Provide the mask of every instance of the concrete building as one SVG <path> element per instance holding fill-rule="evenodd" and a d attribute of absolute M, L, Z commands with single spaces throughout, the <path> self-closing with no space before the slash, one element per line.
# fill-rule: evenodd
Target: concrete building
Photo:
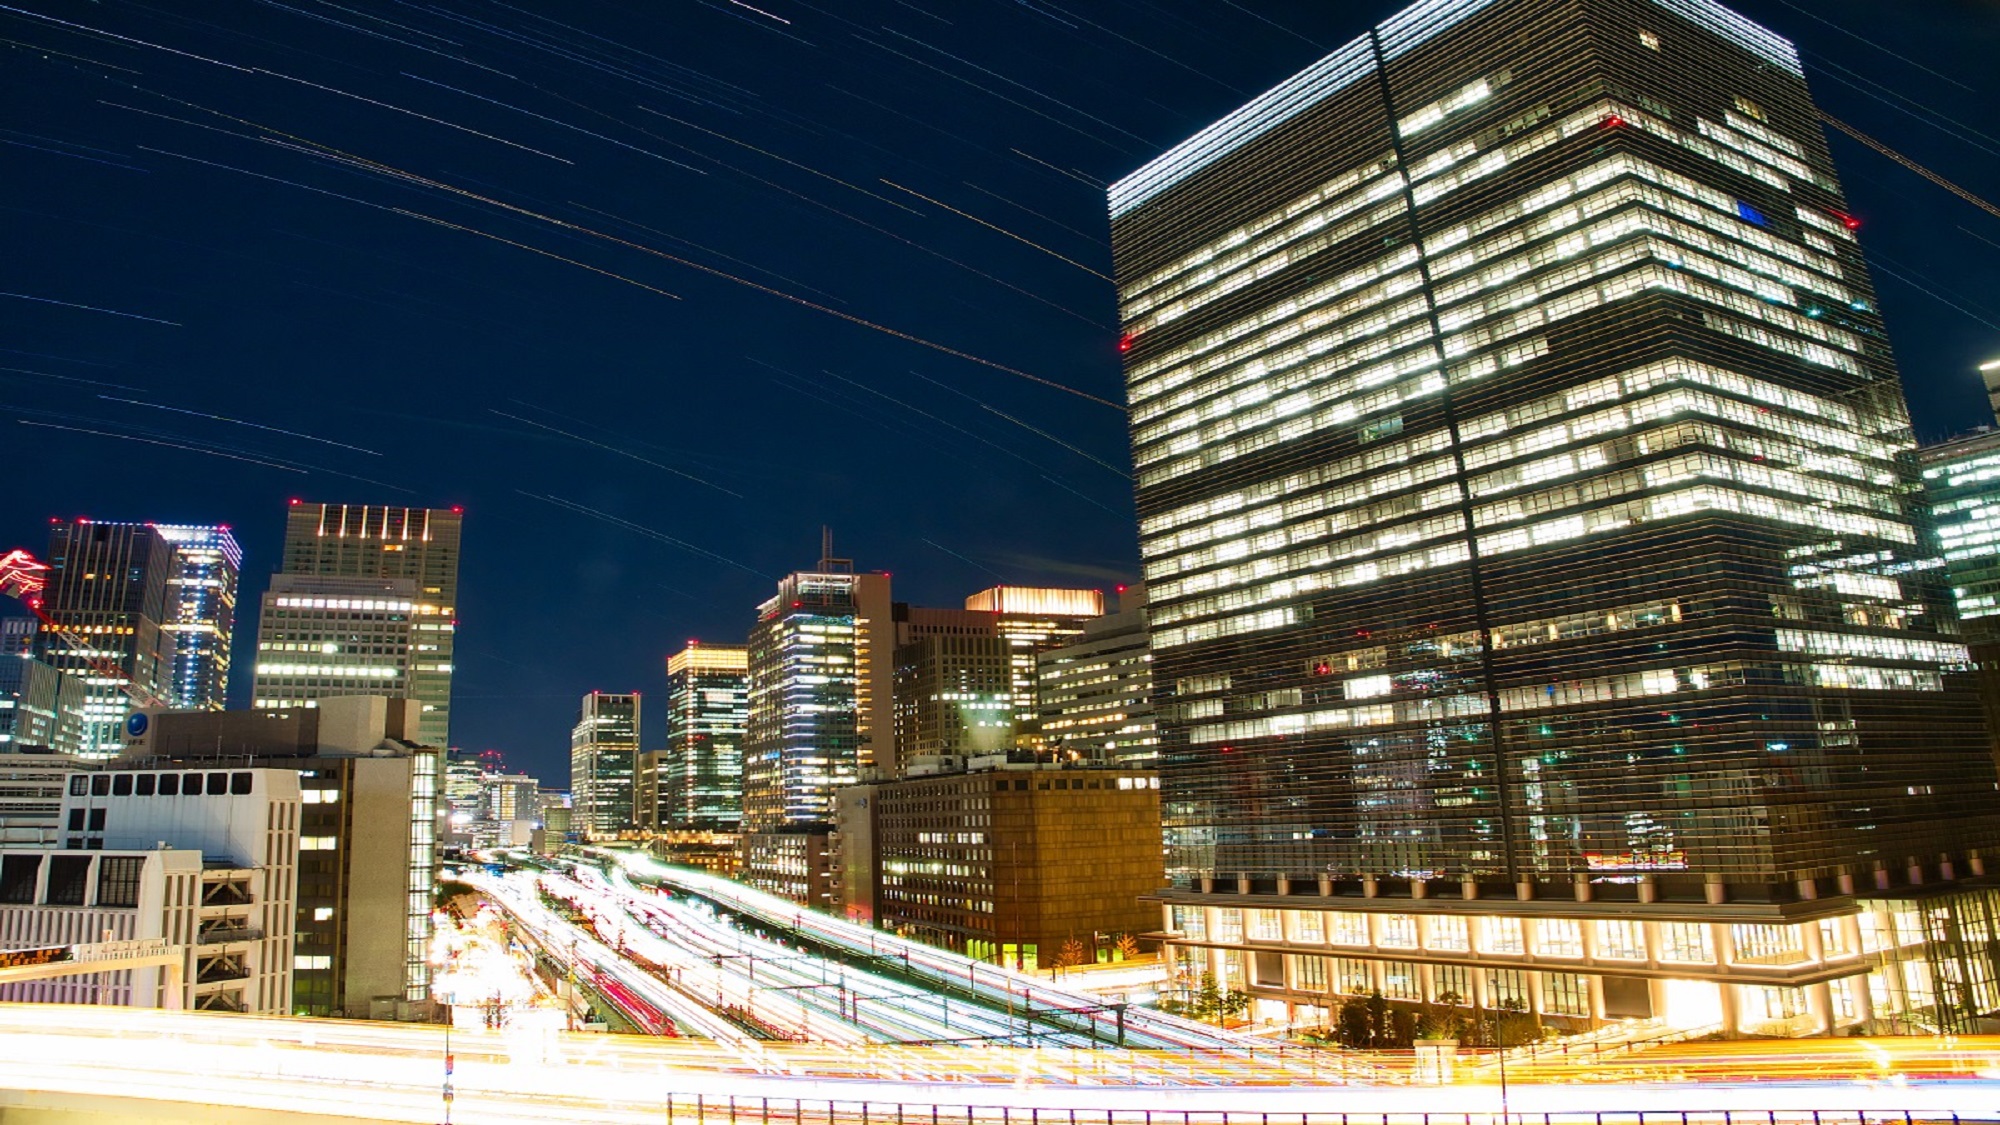
<path fill-rule="evenodd" d="M 429 948 L 441 750 L 416 743 L 423 716 L 420 701 L 349 695 L 323 699 L 311 708 L 209 712 L 144 712 L 127 748 L 127 759 L 202 767 L 284 764 L 298 776 L 301 802 L 293 1008 L 306 1014 L 368 1018 L 423 1018 L 429 1013 Z"/>
<path fill-rule="evenodd" d="M 32 657 L 35 638 L 39 630 L 39 621 L 32 617 L 0 617 L 0 657 Z"/>
<path fill-rule="evenodd" d="M 0 999 L 181 1008 L 282 1015 L 291 1012 L 301 803 L 299 774 L 289 769 L 170 770 L 118 768 L 70 775 L 61 804 L 62 849 L 0 848 L 0 945 L 16 948 L 154 941 L 184 958 L 172 976 L 154 968 L 64 977 L 0 988 Z M 177 977 L 181 996 L 163 994 Z"/>
<path fill-rule="evenodd" d="M 619 833 L 635 829 L 635 780 L 641 724 L 641 698 L 639 693 L 610 693 L 594 691 L 584 696 L 571 737 L 571 789 L 575 830 L 592 839 L 615 839 Z"/>
<path fill-rule="evenodd" d="M 833 903 L 830 827 L 836 790 L 855 783 L 864 769 L 894 769 L 892 690 L 894 625 L 888 574 L 856 574 L 851 560 L 823 557 L 816 570 L 789 574 L 760 609 L 748 643 L 748 712 L 744 742 L 742 831 L 743 877 L 754 886 L 822 907 Z"/>
<path fill-rule="evenodd" d="M 61 806 L 69 777 L 86 763 L 75 757 L 38 746 L 10 745 L 0 749 L 0 845 L 54 846 L 57 838 Z M 9 660 L 0 655 L 0 666 Z"/>
<path fill-rule="evenodd" d="M 667 748 L 655 762 L 654 785 L 657 796 L 657 814 L 652 826 L 660 830 L 734 832 L 742 822 L 743 746 L 748 722 L 749 702 L 748 650 L 745 646 L 704 644 L 691 640 L 686 647 L 668 658 L 668 719 Z"/>
<path fill-rule="evenodd" d="M 268 710 L 309 709 L 323 699 L 352 696 L 413 697 L 417 600 L 415 582 L 405 579 L 279 575 L 273 576 L 261 604 L 252 708 Z"/>
<path fill-rule="evenodd" d="M 424 718 L 415 738 L 422 746 L 448 747 L 462 517 L 462 510 L 315 503 L 293 500 L 289 510 L 281 569 L 271 588 L 294 599 L 286 608 L 327 636 L 319 644 L 336 644 L 340 660 L 278 659 L 265 646 L 267 626 L 260 622 L 258 705 L 286 709 L 336 695 L 369 694 L 418 699 Z M 292 668 L 267 686 L 262 664 L 267 660 Z M 356 639 L 345 643 L 338 634 L 344 629 Z"/>
<path fill-rule="evenodd" d="M 1973 691 L 1949 672 L 1967 662 L 1912 505 L 1914 438 L 1865 260 L 1794 46 L 1711 0 L 1420 0 L 1109 188 L 1152 643 L 1169 863 L 1163 916 L 1182 968 L 1252 992 L 1264 1017 L 1377 988 L 1400 1004 L 1450 995 L 1583 1026 L 1626 1015 L 1727 1035 L 1901 1025 L 1959 1032 L 2000 1008 L 2000 981 L 1976 939 L 2000 904 L 1980 879 L 2000 843 L 1996 774 Z"/>
<path fill-rule="evenodd" d="M 1157 759 L 1158 738 L 1154 722 L 1152 656 L 1142 585 L 1121 590 L 1119 610 L 1084 623 L 1081 633 L 1066 645 L 1041 652 L 1037 660 L 1039 723 L 1045 747 L 1056 760 L 1096 765 L 1151 766 Z"/>
<path fill-rule="evenodd" d="M 1013 678 L 1013 645 L 995 630 L 983 635 L 926 635 L 896 648 L 894 698 L 896 758 L 905 774 L 915 761 L 942 756 L 960 757 L 1008 752 L 1014 745 L 1016 706 Z"/>
<path fill-rule="evenodd" d="M 1119 934 L 1151 933 L 1158 925 L 1158 907 L 1141 899 L 1157 894 L 1163 878 L 1158 779 L 1151 771 L 1104 769 L 1075 770 L 1008 762 L 998 756 L 974 760 L 966 770 L 851 787 L 839 796 L 841 911 L 846 917 L 988 961 L 1030 971 L 1055 965 L 1070 942 L 1090 961 Z"/>
<path fill-rule="evenodd" d="M 85 687 L 76 753 L 95 758 L 115 757 L 122 747 L 124 723 L 136 700 L 175 703 L 173 635 L 164 627 L 179 614 L 170 604 L 168 583 L 176 572 L 174 547 L 154 524 L 95 521 L 79 518 L 51 521 L 43 609 L 54 627 L 37 630 L 33 642 L 34 658 L 80 680 Z"/>

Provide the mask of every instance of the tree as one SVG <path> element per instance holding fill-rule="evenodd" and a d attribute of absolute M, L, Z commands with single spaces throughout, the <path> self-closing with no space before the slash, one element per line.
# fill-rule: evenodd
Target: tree
<path fill-rule="evenodd" d="M 1066 939 L 1061 946 L 1054 963 L 1054 968 L 1063 969 L 1078 966 L 1085 962 L 1086 952 L 1082 943 L 1073 936 Z"/>
<path fill-rule="evenodd" d="M 1246 1015 L 1250 1005 L 1251 997 L 1247 992 L 1232 990 L 1222 994 L 1218 1007 L 1218 1024 L 1222 1024 L 1231 1018 L 1240 1018 Z"/>
<path fill-rule="evenodd" d="M 1131 933 L 1120 933 L 1114 938 L 1113 949 L 1118 959 L 1128 961 L 1136 959 L 1140 954 L 1140 947 L 1137 939 Z"/>
<path fill-rule="evenodd" d="M 1350 997 L 1342 1002 L 1338 1010 L 1336 1030 L 1337 1039 L 1343 1045 L 1351 1048 L 1366 1049 L 1373 1046 L 1373 1036 L 1365 999 L 1358 997 Z"/>

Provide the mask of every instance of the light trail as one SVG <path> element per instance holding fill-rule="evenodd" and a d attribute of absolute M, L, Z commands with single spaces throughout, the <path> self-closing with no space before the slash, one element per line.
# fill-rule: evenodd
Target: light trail
<path fill-rule="evenodd" d="M 596 509 L 551 495 L 543 495 L 516 489 L 518 494 L 611 524 L 713 561 L 722 563 L 762 578 L 771 579 L 775 577 L 742 563 L 653 529 Z"/>
<path fill-rule="evenodd" d="M 22 419 L 17 419 L 18 423 L 23 425 L 78 433 L 183 450 L 200 454 L 261 465 L 295 473 L 305 474 L 308 470 L 287 464 L 205 448 L 193 444 L 181 443 L 93 429 Z"/>
<path fill-rule="evenodd" d="M 227 423 L 279 434 L 374 456 L 383 456 L 380 452 L 295 431 L 278 428 L 221 415 L 138 400 L 98 394 L 100 400 L 132 405 Z"/>
<path fill-rule="evenodd" d="M 1103 280 L 1107 282 L 1114 282 L 1113 278 L 1047 247 L 985 220 L 909 188 L 884 178 L 881 182 L 994 231 Z"/>
<path fill-rule="evenodd" d="M 0 296 L 105 314 L 125 318 L 178 327 L 185 326 L 179 322 L 138 314 L 56 299 L 11 292 L 0 292 Z"/>
<path fill-rule="evenodd" d="M 404 77 L 506 109 L 649 157 L 701 175 L 709 175 L 707 171 L 624 142 L 512 104 L 471 92 L 407 72 L 400 72 Z"/>
<path fill-rule="evenodd" d="M 809 174 L 836 184 L 910 214 L 917 215 L 921 213 L 900 203 L 845 180 L 752 144 L 640 104 L 637 108 L 712 137 L 757 153 Z"/>
<path fill-rule="evenodd" d="M 738 499 L 746 499 L 744 495 L 700 477 L 629 452 L 611 445 L 539 422 L 489 407 L 489 412 L 504 418 L 553 433 L 577 442 L 592 446 L 661 470 L 723 493 Z"/>

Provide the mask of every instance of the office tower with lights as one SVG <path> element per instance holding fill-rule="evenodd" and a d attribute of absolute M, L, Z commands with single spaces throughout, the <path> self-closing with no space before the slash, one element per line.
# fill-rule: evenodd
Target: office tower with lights
<path fill-rule="evenodd" d="M 1022 587 L 1001 585 L 973 594 L 964 601 L 966 610 L 992 614 L 997 632 L 1009 645 L 1015 745 L 1028 750 L 1039 749 L 1036 658 L 1040 652 L 1067 642 L 1080 634 L 1083 623 L 1102 615 L 1104 609 L 1101 591 L 1082 589 Z"/>
<path fill-rule="evenodd" d="M 402 699 L 413 697 L 418 600 L 415 582 L 405 579 L 289 575 L 274 574 L 260 605 L 257 660 L 254 670 L 253 708 L 267 710 L 310 708 L 326 698 L 368 695 Z"/>
<path fill-rule="evenodd" d="M 655 784 L 658 806 L 657 829 L 735 832 L 742 820 L 743 749 L 749 709 L 748 649 L 744 646 L 704 644 L 691 640 L 686 647 L 668 658 L 668 726 L 666 751 L 660 755 Z"/>
<path fill-rule="evenodd" d="M 222 710 L 226 706 L 242 553 L 228 526 L 159 525 L 155 528 L 172 547 L 171 571 L 167 580 L 167 617 L 162 626 L 173 639 L 173 662 L 170 677 L 174 703 L 185 709 Z"/>
<path fill-rule="evenodd" d="M 294 502 L 289 511 L 281 570 L 289 598 L 409 602 L 408 610 L 352 609 L 357 633 L 366 634 L 367 655 L 382 657 L 369 694 L 405 695 L 422 703 L 423 725 L 419 737 L 425 745 L 448 747 L 462 514 L 461 510 Z M 340 673 L 325 676 L 291 673 L 267 695 L 309 702 L 325 695 L 355 694 L 352 674 Z M 395 613 L 406 615 L 408 642 L 376 642 L 374 625 L 392 624 L 381 615 Z M 261 665 L 267 658 L 263 625 L 260 621 L 258 700 L 267 696 Z M 286 660 L 275 663 L 298 665 L 313 662 Z"/>
<path fill-rule="evenodd" d="M 575 830 L 593 839 L 614 839 L 620 832 L 635 828 L 634 786 L 641 720 L 640 693 L 609 693 L 595 690 L 584 696 L 571 737 L 571 792 L 573 796 Z"/>
<path fill-rule="evenodd" d="M 1340 993 L 1530 1008 L 1550 1024 L 1585 1027 L 1627 1015 L 1733 1034 L 1828 1031 L 1884 1019 L 1956 1030 L 2000 1004 L 1993 968 L 1963 936 L 2000 901 L 1974 884 L 2000 840 L 1995 776 L 1959 644 L 1921 537 L 1908 416 L 1856 233 L 1792 44 L 1709 0 L 1422 0 L 1113 185 L 1110 196 L 1159 712 L 1174 965 L 1253 992 L 1260 1015 L 1320 1017 Z"/>
<path fill-rule="evenodd" d="M 87 685 L 82 678 L 62 673 L 57 668 L 28 656 L 0 656 L 0 753 L 29 747 L 69 754 L 79 748 Z"/>
<path fill-rule="evenodd" d="M 785 576 L 774 596 L 761 604 L 747 645 L 748 707 L 743 751 L 742 848 L 744 878 L 757 887 L 815 906 L 830 906 L 833 900 L 830 832 L 836 789 L 855 784 L 864 768 L 894 772 L 892 691 L 894 626 L 889 574 L 855 572 L 851 560 L 822 557 L 816 569 Z"/>
<path fill-rule="evenodd" d="M 1923 448 L 1918 456 L 1939 554 L 1945 567 L 1973 669 L 1972 678 L 1987 720 L 1987 730 L 1996 755 L 2000 755 L 2000 432 L 1985 429 Z"/>
<path fill-rule="evenodd" d="M 179 617 L 169 583 L 175 576 L 175 547 L 153 524 L 103 522 L 81 518 L 51 522 L 43 610 L 53 624 L 34 633 L 33 656 L 84 684 L 77 753 L 90 757 L 114 757 L 123 746 L 125 717 L 139 707 L 175 701 L 173 635 L 166 626 Z"/>
<path fill-rule="evenodd" d="M 1084 623 L 1081 633 L 1067 644 L 1041 652 L 1037 660 L 1039 727 L 1047 750 L 1059 761 L 1096 765 L 1151 766 L 1158 756 L 1153 704 L 1152 653 L 1146 618 L 1144 587 L 1122 588 L 1118 610 Z"/>
<path fill-rule="evenodd" d="M 920 762 L 934 767 L 940 759 L 951 759 L 962 765 L 967 756 L 1005 754 L 1013 747 L 1016 725 L 1012 657 L 1015 653 L 1009 640 L 990 628 L 981 635 L 927 635 L 896 647 L 893 687 L 896 753 L 900 773 L 907 774 Z"/>

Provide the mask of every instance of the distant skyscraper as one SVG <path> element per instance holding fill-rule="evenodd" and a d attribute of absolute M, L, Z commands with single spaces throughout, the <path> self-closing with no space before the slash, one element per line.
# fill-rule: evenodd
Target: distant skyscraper
<path fill-rule="evenodd" d="M 39 621 L 31 617 L 0 618 L 0 657 L 32 655 L 36 635 L 39 629 Z"/>
<path fill-rule="evenodd" d="M 334 579 L 324 597 L 358 598 L 356 580 L 373 580 L 395 600 L 410 601 L 407 650 L 381 653 L 384 668 L 397 667 L 405 682 L 397 692 L 422 703 L 421 741 L 428 746 L 448 746 L 462 516 L 460 510 L 293 502 L 289 512 L 281 571 L 292 597 L 313 597 L 317 579 Z M 356 694 L 345 679 L 324 678 L 325 694 Z M 309 685 L 291 683 L 284 690 L 288 696 L 306 699 L 320 698 Z M 378 616 L 357 618 L 363 624 L 383 624 Z M 384 694 L 388 689 L 379 683 L 368 694 Z M 399 611 L 355 610 L 370 615 Z M 260 661 L 264 630 L 260 621 Z"/>
<path fill-rule="evenodd" d="M 634 780 L 641 722 L 640 694 L 593 691 L 585 696 L 571 738 L 571 788 L 574 809 L 573 826 L 576 831 L 597 838 L 611 838 L 635 825 Z"/>
<path fill-rule="evenodd" d="M 175 572 L 175 549 L 156 526 L 143 523 L 108 523 L 79 518 L 51 524 L 43 608 L 53 625 L 35 633 L 35 658 L 85 682 L 78 753 L 94 757 L 115 756 L 123 746 L 126 715 L 142 706 L 179 702 L 173 683 L 173 638 L 166 625 L 177 618 L 168 589 Z"/>
<path fill-rule="evenodd" d="M 16 656 L 0 655 L 0 752 L 12 752 L 22 747 L 37 747 L 73 754 L 81 743 L 81 728 L 87 681 L 81 677 L 66 675 L 50 665 L 26 655 Z"/>
<path fill-rule="evenodd" d="M 1009 644 L 1014 740 L 1023 749 L 1039 749 L 1036 659 L 1039 653 L 1065 643 L 1079 635 L 1084 623 L 1103 614 L 1103 594 L 1098 590 L 997 586 L 967 597 L 965 609 L 994 614 L 998 633 Z"/>
<path fill-rule="evenodd" d="M 418 606 L 415 583 L 407 579 L 347 578 L 274 574 L 260 607 L 257 660 L 254 672 L 254 709 L 283 710 L 313 706 L 320 699 L 349 696 L 413 697 L 415 629 Z"/>
<path fill-rule="evenodd" d="M 667 749 L 661 757 L 657 780 L 658 828 L 736 831 L 742 819 L 743 745 L 748 717 L 748 650 L 743 646 L 691 643 L 668 658 L 668 718 Z"/>
<path fill-rule="evenodd" d="M 1260 1015 L 1284 1018 L 1329 992 L 1433 999 L 1447 992 L 1582 1027 L 1627 1014 L 1738 1033 L 1790 1027 L 1825 1033 L 1882 1015 L 1958 1030 L 2000 1002 L 1985 952 L 1958 940 L 1996 907 L 1992 892 L 1960 884 L 2000 842 L 1995 773 L 1956 639 L 1913 513 L 1913 436 L 1858 238 L 1792 44 L 1709 0 L 1421 0 L 1110 187 L 1140 525 L 1155 655 L 1174 967 L 1252 991 Z M 1857 938 L 1908 911 L 1940 938 L 1923 952 L 1894 942 L 1874 986 Z M 1338 959 L 1292 966 L 1247 946 L 1273 940 L 1353 946 Z M 1630 983 L 1620 961 L 1674 961 L 1665 984 Z M 1354 903 L 1306 909 L 1301 892 Z"/>
<path fill-rule="evenodd" d="M 1046 748 L 1062 759 L 1088 763 L 1149 766 L 1157 759 L 1158 742 L 1153 707 L 1152 651 L 1147 627 L 1144 588 L 1136 585 L 1122 592 L 1118 611 L 1084 623 L 1081 634 L 1067 644 L 1043 651 L 1038 659 L 1040 726 Z"/>
<path fill-rule="evenodd" d="M 926 635 L 896 648 L 894 687 L 897 772 L 906 774 L 919 759 L 933 759 L 926 768 L 936 768 L 938 758 L 962 759 L 974 755 L 1007 754 L 1013 747 L 1016 725 L 1010 642 L 993 630 L 991 621 L 983 635 Z"/>
<path fill-rule="evenodd" d="M 227 697 L 242 554 L 228 526 L 156 525 L 156 530 L 173 546 L 172 570 L 167 580 L 167 616 L 162 627 L 173 637 L 174 655 L 170 681 L 178 708 L 223 711 Z"/>
<path fill-rule="evenodd" d="M 817 570 L 791 574 L 781 581 L 776 596 L 761 604 L 748 647 L 748 712 L 744 754 L 743 827 L 746 832 L 767 832 L 830 823 L 833 790 L 854 783 L 863 767 L 886 764 L 893 759 L 892 664 L 893 625 L 888 574 L 855 574 L 851 561 L 823 557 Z"/>

